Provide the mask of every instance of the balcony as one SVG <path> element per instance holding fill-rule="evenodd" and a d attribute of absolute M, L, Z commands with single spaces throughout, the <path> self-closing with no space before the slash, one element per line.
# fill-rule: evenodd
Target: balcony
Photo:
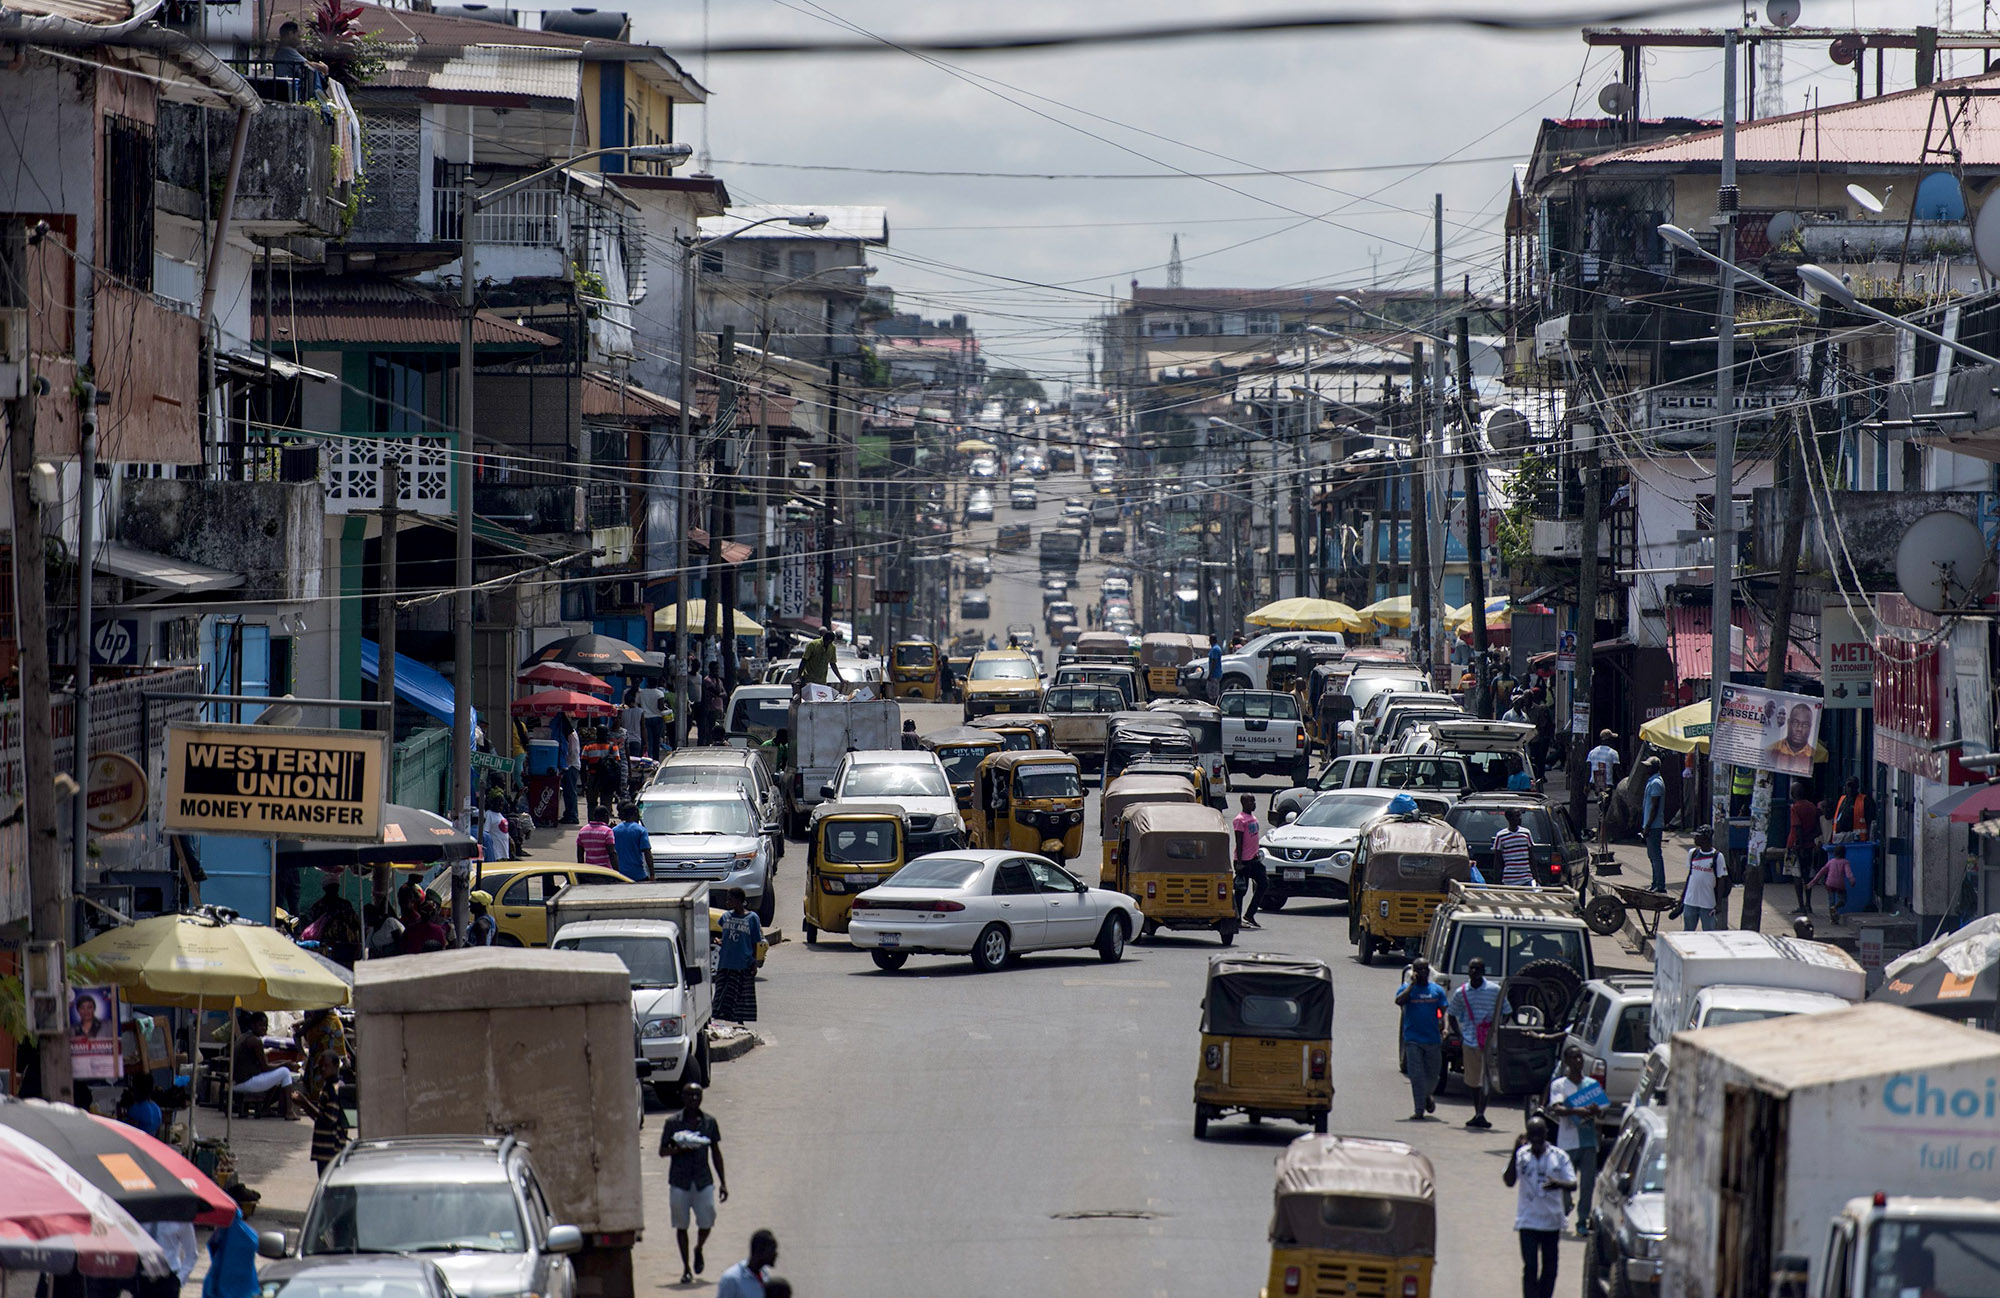
<path fill-rule="evenodd" d="M 320 487 L 310 482 L 224 481 L 204 479 L 130 478 L 121 485 L 122 508 L 117 527 L 119 539 L 129 546 L 245 576 L 245 583 L 235 594 L 245 600 L 296 600 L 316 597 L 324 529 Z"/>
<path fill-rule="evenodd" d="M 324 490 L 324 513 L 334 515 L 380 511 L 384 502 L 384 462 L 391 458 L 399 460 L 401 477 L 398 507 L 405 512 L 433 516 L 451 515 L 451 437 L 389 436 L 339 436 L 326 438 L 252 425 L 248 441 L 233 449 L 240 460 L 231 470 L 246 481 L 256 483 L 318 482 Z"/>
<path fill-rule="evenodd" d="M 320 105 L 268 102 L 252 119 L 233 217 L 237 230 L 255 237 L 338 238 L 347 228 L 351 186 L 337 179 L 335 124 Z M 158 180 L 183 192 L 188 201 L 174 204 L 213 216 L 226 178 L 234 127 L 234 113 L 162 100 L 158 110 Z"/>

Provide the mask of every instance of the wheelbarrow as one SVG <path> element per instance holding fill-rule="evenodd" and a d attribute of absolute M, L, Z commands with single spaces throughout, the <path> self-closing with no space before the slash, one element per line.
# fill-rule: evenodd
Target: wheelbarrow
<path fill-rule="evenodd" d="M 1629 913 L 1637 915 L 1640 928 L 1647 938 L 1656 937 L 1663 915 L 1677 905 L 1678 899 L 1670 894 L 1628 885 L 1600 883 L 1600 889 L 1582 906 L 1582 915 L 1588 927 L 1597 935 L 1610 936 L 1621 932 Z"/>

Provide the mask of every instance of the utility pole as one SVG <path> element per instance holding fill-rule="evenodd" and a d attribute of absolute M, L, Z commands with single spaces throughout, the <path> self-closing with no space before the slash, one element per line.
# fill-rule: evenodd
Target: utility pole
<path fill-rule="evenodd" d="M 1735 535 L 1732 492 L 1735 446 L 1733 377 L 1735 341 L 1735 213 L 1739 202 L 1736 181 L 1737 37 L 1734 31 L 1723 32 L 1723 115 L 1721 174 L 1717 200 L 1718 254 L 1718 335 L 1714 406 L 1714 455 L 1712 603 L 1712 663 L 1711 712 L 1720 707 L 1721 685 L 1729 680 L 1733 595 Z M 1710 747 L 1711 821 L 1723 859 L 1729 860 L 1729 772 Z M 1761 864 L 1754 857 L 1749 864 L 1761 878 Z"/>
<path fill-rule="evenodd" d="M 475 395 L 474 338 L 476 270 L 475 239 L 478 197 L 470 153 L 461 189 L 460 238 L 461 313 L 455 477 L 456 485 L 456 544 L 453 613 L 454 646 L 452 764 L 452 816 L 461 832 L 478 839 L 472 814 L 473 680 L 474 591 L 473 586 L 473 471 Z M 462 864 L 451 869 L 451 925 L 455 941 L 463 939 L 469 919 L 468 868 Z"/>
<path fill-rule="evenodd" d="M 1305 526 L 1309 485 L 1305 469 L 1312 435 L 1317 431 L 1316 398 L 1312 375 L 1312 343 L 1310 334 L 1301 333 L 1304 357 L 1300 420 L 1293 445 L 1294 483 L 1292 522 L 1294 550 L 1295 595 L 1302 598 L 1319 592 L 1308 589 L 1309 557 Z"/>
<path fill-rule="evenodd" d="M 72 768 L 79 787 L 72 800 L 72 880 L 74 893 L 81 896 L 88 886 L 89 807 L 88 789 L 92 747 L 92 674 L 90 657 L 93 638 L 94 602 L 93 570 L 96 541 L 97 386 L 93 383 L 80 384 L 79 443 L 78 599 Z"/>
<path fill-rule="evenodd" d="M 839 451 L 842 371 L 839 361 L 829 364 L 830 382 L 827 418 L 827 445 L 822 461 L 825 480 L 823 490 L 823 507 L 820 513 L 820 615 L 823 628 L 831 628 L 834 617 L 834 561 L 833 556 L 835 472 Z"/>
<path fill-rule="evenodd" d="M 1594 652 L 1599 582 L 1598 544 L 1600 525 L 1602 480 L 1601 447 L 1606 430 L 1601 421 L 1609 414 L 1600 414 L 1572 424 L 1572 447 L 1582 451 L 1581 472 L 1583 490 L 1577 611 L 1577 643 L 1572 677 L 1571 719 L 1557 718 L 1569 731 L 1567 772 L 1572 820 L 1579 826 L 1587 826 L 1588 778 L 1586 756 L 1595 722 L 1592 715 Z M 1607 301 L 1601 294 L 1595 300 L 1589 395 L 1594 401 L 1607 360 L 1605 332 Z M 1580 704 L 1586 724 L 1582 735 L 1577 734 L 1574 718 Z"/>
<path fill-rule="evenodd" d="M 376 714 L 378 724 L 388 735 L 392 752 L 394 744 L 397 636 L 396 617 L 399 511 L 402 486 L 400 458 L 392 455 L 385 457 L 382 466 L 382 532 L 380 540 L 380 596 L 378 604 L 378 700 L 386 706 Z M 392 866 L 374 866 L 371 878 L 373 900 L 379 905 L 387 905 L 392 893 Z"/>
<path fill-rule="evenodd" d="M 1448 655 L 1442 651 L 1442 574 L 1448 550 L 1443 519 L 1449 508 L 1449 472 L 1444 473 L 1436 507 L 1430 507 L 1429 496 L 1432 484 L 1432 455 L 1442 455 L 1446 414 L 1446 360 L 1441 340 L 1432 349 L 1430 418 L 1435 432 L 1427 444 L 1423 476 L 1426 496 L 1424 523 L 1430 534 L 1427 538 L 1428 561 L 1425 573 L 1428 615 L 1425 624 L 1427 661 L 1440 673 L 1448 671 Z M 1431 329 L 1442 330 L 1444 318 L 1443 195 L 1434 194 L 1434 275 Z"/>
<path fill-rule="evenodd" d="M 1488 656 L 1489 640 L 1485 606 L 1487 597 L 1483 545 L 1482 464 L 1476 429 L 1476 400 L 1470 360 L 1469 315 L 1462 313 L 1457 319 L 1456 344 L 1462 431 L 1461 453 L 1464 458 L 1466 536 L 1469 575 L 1468 596 L 1470 604 L 1473 660 L 1475 681 L 1474 715 L 1490 719 L 1494 711 L 1490 688 L 1491 674 Z"/>
<path fill-rule="evenodd" d="M 1410 561 L 1411 633 L 1413 658 L 1426 673 L 1434 673 L 1436 666 L 1430 632 L 1432 622 L 1429 508 L 1429 428 L 1439 392 L 1435 389 L 1426 392 L 1424 380 L 1425 348 L 1422 342 L 1413 343 L 1412 390 L 1417 402 L 1413 431 L 1416 452 L 1409 507 L 1411 542 Z"/>
<path fill-rule="evenodd" d="M 56 787 L 49 718 L 50 674 L 45 576 L 46 546 L 39 503 L 34 498 L 31 482 L 35 461 L 34 427 L 37 401 L 31 377 L 27 394 L 6 401 L 14 525 L 14 569 L 22 744 L 22 789 L 31 908 L 30 931 L 33 941 L 54 944 L 57 1003 L 66 1018 L 69 999 L 66 966 L 73 903 L 72 872 L 60 855 Z M 69 1038 L 60 1030 L 38 1038 L 43 1097 L 67 1101 L 73 1088 Z"/>
<path fill-rule="evenodd" d="M 696 240 L 683 236 L 679 241 L 682 257 L 682 305 L 678 352 L 679 413 L 674 455 L 675 473 L 673 484 L 676 515 L 674 558 L 674 648 L 670 674 L 674 683 L 672 736 L 674 748 L 686 747 L 688 729 L 687 614 L 690 580 L 689 530 L 691 523 L 689 500 L 695 478 L 690 469 L 692 459 L 691 410 L 694 398 L 692 379 L 692 354 L 695 347 Z"/>
<path fill-rule="evenodd" d="M 710 538 L 711 596 L 707 616 L 717 619 L 720 638 L 719 657 L 724 694 L 735 686 L 735 567 L 726 563 L 723 549 L 734 528 L 734 504 L 740 465 L 736 424 L 738 391 L 734 375 L 735 347 L 734 326 L 725 326 L 720 336 L 717 371 L 718 379 L 717 417 L 714 429 L 718 468 L 714 526 Z"/>

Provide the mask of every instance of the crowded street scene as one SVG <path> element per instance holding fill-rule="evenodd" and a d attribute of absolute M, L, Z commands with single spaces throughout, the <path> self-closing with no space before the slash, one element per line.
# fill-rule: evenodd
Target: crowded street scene
<path fill-rule="evenodd" d="M 0 8 L 0 1249 L 0 1298 L 2000 1298 L 2000 116 L 2000 34 L 1989 5 L 1901 0 L 1326 6 L 1178 0 L 982 5 L 655 0 L 627 11 L 398 0 L 4 0 Z"/>

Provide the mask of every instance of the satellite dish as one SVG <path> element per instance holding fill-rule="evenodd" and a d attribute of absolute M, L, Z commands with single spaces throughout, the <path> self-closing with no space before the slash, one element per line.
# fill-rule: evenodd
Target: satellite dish
<path fill-rule="evenodd" d="M 1767 241 L 1774 246 L 1782 243 L 1801 228 L 1802 222 L 1797 213 L 1790 211 L 1780 211 L 1772 216 L 1767 223 L 1766 232 Z"/>
<path fill-rule="evenodd" d="M 1621 115 L 1630 108 L 1629 90 L 1623 83 L 1614 81 L 1603 87 L 1598 97 L 1598 103 L 1602 111 L 1608 114 Z"/>
<path fill-rule="evenodd" d="M 1853 64 L 1860 56 L 1865 46 L 1863 38 L 1853 35 L 1842 35 L 1831 42 L 1829 49 L 1829 57 L 1836 65 L 1847 66 Z"/>
<path fill-rule="evenodd" d="M 1990 198 L 1981 207 L 1974 221 L 1972 235 L 1974 251 L 1979 264 L 1990 275 L 2000 276 L 2000 203 Z"/>
<path fill-rule="evenodd" d="M 1531 426 L 1526 417 L 1513 407 L 1503 407 L 1493 411 L 1485 421 L 1484 434 L 1489 445 L 1496 451 L 1511 451 L 1519 449 L 1526 444 L 1531 434 Z"/>
<path fill-rule="evenodd" d="M 1769 0 L 1766 11 L 1767 17 L 1772 26 L 1779 28 L 1789 28 L 1795 24 L 1801 15 L 1801 0 Z"/>
<path fill-rule="evenodd" d="M 1901 592 L 1915 607 L 1936 615 L 1976 607 L 1995 591 L 1995 555 L 1979 526 L 1962 514 L 1940 510 L 1922 516 L 1908 528 L 1897 548 L 1896 577 Z"/>
<path fill-rule="evenodd" d="M 1861 208 L 1871 214 L 1881 214 L 1884 210 L 1883 200 L 1877 197 L 1869 190 L 1858 184 L 1850 184 L 1846 186 L 1847 195 Z"/>

